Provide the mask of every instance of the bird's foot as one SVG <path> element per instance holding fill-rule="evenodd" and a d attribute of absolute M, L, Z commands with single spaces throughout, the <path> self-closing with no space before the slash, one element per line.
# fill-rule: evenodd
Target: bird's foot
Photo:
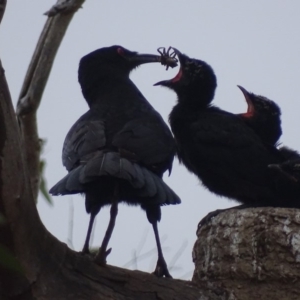
<path fill-rule="evenodd" d="M 96 264 L 103 266 L 105 266 L 107 262 L 106 261 L 107 256 L 111 253 L 112 249 L 113 248 L 106 249 L 108 250 L 103 249 L 103 251 L 101 247 L 100 246 L 99 251 L 96 256 L 94 260 Z"/>
<path fill-rule="evenodd" d="M 91 254 L 88 247 L 84 246 L 81 252 L 79 252 L 83 255 L 90 255 Z"/>
<path fill-rule="evenodd" d="M 167 265 L 164 259 L 163 258 L 161 259 L 159 258 L 157 262 L 157 264 L 155 270 L 152 274 L 153 274 L 158 277 L 162 277 L 165 276 L 167 278 L 172 278 L 168 270 Z"/>

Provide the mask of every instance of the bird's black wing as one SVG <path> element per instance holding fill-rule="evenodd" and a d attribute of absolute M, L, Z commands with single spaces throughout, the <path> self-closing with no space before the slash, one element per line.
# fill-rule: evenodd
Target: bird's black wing
<path fill-rule="evenodd" d="M 242 121 L 230 114 L 214 113 L 203 113 L 197 121 L 191 123 L 187 135 L 186 143 L 190 144 L 186 147 L 181 147 L 179 143 L 179 148 L 186 149 L 191 149 L 193 157 L 196 157 L 198 152 L 200 158 L 204 159 L 203 165 L 208 166 L 210 165 L 212 169 L 215 168 L 229 174 L 233 173 L 241 178 L 256 178 L 259 183 L 260 174 L 254 173 L 258 170 L 262 170 L 267 173 L 267 165 L 271 162 L 278 161 L 275 147 L 273 153 L 268 149 L 257 135 L 248 127 L 244 125 Z M 184 156 L 189 157 L 190 153 Z M 201 161 L 198 163 L 202 165 Z"/>
<path fill-rule="evenodd" d="M 117 147 L 133 153 L 137 156 L 138 161 L 151 169 L 152 166 L 161 165 L 164 173 L 164 171 L 171 168 L 172 163 L 175 153 L 175 143 L 170 130 L 163 120 L 160 116 L 148 116 L 146 117 L 132 120 L 126 123 L 124 127 L 113 138 L 112 144 Z"/>
<path fill-rule="evenodd" d="M 137 163 L 129 157 L 126 158 L 122 157 L 122 152 L 120 148 L 130 151 L 135 151 L 151 164 L 166 158 L 170 151 L 164 150 L 163 155 L 158 153 L 158 149 L 155 145 L 155 135 L 159 139 L 162 134 L 155 132 L 155 125 L 151 130 L 150 126 L 135 127 L 141 122 L 134 123 L 134 136 L 129 133 L 127 142 L 123 139 L 117 140 L 125 142 L 115 145 L 113 150 L 107 144 L 107 139 L 105 133 L 105 122 L 95 115 L 91 113 L 87 113 L 78 120 L 71 129 L 66 137 L 63 149 L 63 162 L 69 173 L 54 186 L 51 188 L 50 193 L 54 195 L 62 195 L 86 192 L 86 185 L 95 182 L 101 186 L 101 177 L 106 176 L 121 180 L 121 192 L 122 200 L 135 203 L 141 201 L 145 204 L 156 204 L 160 205 L 180 203 L 180 199 L 163 181 L 158 175 Z M 158 155 L 153 161 L 146 154 Z M 126 130 L 121 130 L 121 135 L 115 135 L 124 137 Z M 162 143 L 161 149 L 169 148 Z M 133 139 L 138 139 L 138 143 L 134 145 Z M 143 138 L 143 142 L 139 142 L 139 137 Z M 149 147 L 150 151 L 144 149 Z M 127 123 L 131 125 L 131 121 Z M 147 122 L 144 124 L 151 124 Z"/>
<path fill-rule="evenodd" d="M 63 147 L 62 160 L 65 167 L 69 171 L 78 165 L 85 156 L 98 150 L 100 150 L 106 145 L 105 128 L 105 124 L 103 120 L 99 120 L 95 117 L 89 111 L 80 118 L 73 126 L 68 133 L 65 140 Z"/>

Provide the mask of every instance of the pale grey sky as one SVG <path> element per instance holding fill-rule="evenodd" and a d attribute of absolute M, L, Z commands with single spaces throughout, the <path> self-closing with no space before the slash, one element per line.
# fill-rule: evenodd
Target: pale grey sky
<path fill-rule="evenodd" d="M 243 96 L 236 86 L 238 84 L 255 93 L 264 95 L 278 103 L 282 109 L 283 131 L 282 143 L 300 150 L 299 132 L 300 90 L 299 80 L 300 76 L 300 2 L 271 0 L 255 1 L 206 1 L 202 0 L 188 1 L 87 1 L 74 17 L 60 48 L 46 88 L 38 115 L 40 136 L 48 141 L 43 155 L 47 162 L 46 176 L 49 188 L 66 174 L 61 162 L 62 143 L 71 125 L 88 109 L 76 79 L 79 59 L 84 55 L 98 48 L 118 44 L 135 51 L 155 53 L 158 47 L 171 45 L 190 56 L 204 60 L 212 66 L 218 78 L 218 86 L 214 103 L 231 112 L 243 112 L 246 108 Z M 196 238 L 195 234 L 198 221 L 211 210 L 236 205 L 236 203 L 216 196 L 206 191 L 195 177 L 175 162 L 171 178 L 165 176 L 165 180 L 182 198 L 182 205 L 162 207 L 162 220 L 159 225 L 160 236 L 166 238 L 163 244 L 166 248 L 164 252 L 168 264 L 183 243 L 187 240 L 188 246 L 175 265 L 181 269 L 170 271 L 174 277 L 190 278 L 193 267 L 191 252 Z M 46 19 L 43 15 L 55 1 L 49 0 L 14 1 L 8 1 L 7 10 L 0 28 L 0 53 L 14 103 L 16 103 L 25 73 L 38 38 Z M 122 266 L 130 260 L 134 251 L 147 233 L 147 240 L 142 253 L 155 248 L 155 242 L 151 227 L 143 211 L 137 207 L 127 207 L 121 205 L 114 233 L 109 246 L 114 249 L 108 258 L 108 264 Z M 66 242 L 68 234 L 69 210 L 71 198 L 74 204 L 74 221 L 73 242 L 76 250 L 81 250 L 83 245 L 89 218 L 85 211 L 83 197 L 79 196 L 53 197 L 55 206 L 51 207 L 41 198 L 38 207 L 42 219 L 47 228 L 61 241 Z M 152 87 L 155 82 L 173 77 L 177 72 L 177 68 L 167 72 L 158 63 L 141 67 L 133 72 L 131 78 L 150 102 L 162 115 L 166 121 L 169 113 L 176 100 L 175 94 L 168 90 L 160 87 Z M 93 245 L 99 245 L 108 222 L 109 211 L 106 207 L 98 215 Z M 139 261 L 138 268 L 147 271 L 153 271 L 156 255 L 156 250 L 150 259 Z"/>

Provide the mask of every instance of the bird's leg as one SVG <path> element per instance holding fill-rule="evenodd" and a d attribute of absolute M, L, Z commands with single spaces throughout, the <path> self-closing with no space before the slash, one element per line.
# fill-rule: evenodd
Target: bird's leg
<path fill-rule="evenodd" d="M 160 241 L 157 225 L 157 221 L 153 221 L 152 224 L 155 236 L 157 246 L 158 254 L 158 259 L 156 267 L 154 272 L 152 273 L 159 277 L 163 277 L 164 276 L 170 278 L 172 278 L 168 270 L 167 265 L 163 256 L 163 254 Z"/>
<path fill-rule="evenodd" d="M 89 243 L 92 230 L 95 217 L 96 217 L 96 214 L 93 212 L 91 212 L 89 224 L 87 234 L 82 252 L 84 254 L 88 254 L 90 253 L 89 248 Z"/>
<path fill-rule="evenodd" d="M 202 226 L 207 224 L 210 220 L 218 215 L 223 212 L 233 209 L 243 209 L 257 207 L 261 207 L 258 205 L 251 205 L 244 204 L 236 206 L 230 208 L 222 209 L 218 209 L 207 214 L 198 224 L 198 228 L 202 227 Z"/>
<path fill-rule="evenodd" d="M 100 248 L 98 253 L 95 258 L 95 262 L 100 265 L 105 265 L 106 263 L 106 257 L 110 254 L 111 250 L 111 248 L 107 250 L 107 247 L 113 231 L 115 224 L 116 219 L 118 212 L 119 191 L 119 184 L 120 183 L 116 182 L 115 185 L 110 212 L 110 220 L 104 237 Z"/>

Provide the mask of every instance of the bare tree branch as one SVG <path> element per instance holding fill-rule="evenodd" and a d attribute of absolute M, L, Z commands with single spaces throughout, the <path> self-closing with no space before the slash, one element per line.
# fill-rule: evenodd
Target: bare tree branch
<path fill-rule="evenodd" d="M 81 4 L 85 1 L 81 1 L 63 0 L 59 0 L 51 9 L 44 13 L 44 15 L 50 16 L 54 16 L 60 13 L 64 13 L 64 14 L 77 11 L 79 7 L 80 8 L 81 8 Z"/>
<path fill-rule="evenodd" d="M 30 190 L 26 187 L 30 186 L 26 182 L 26 176 L 24 170 L 24 160 L 22 159 L 20 137 L 10 95 L 5 77 L 4 71 L 0 60 L 0 213 L 5 217 L 5 224 L 0 226 L 0 243 L 6 247 L 10 253 L 16 257 L 28 256 L 31 251 L 32 255 L 35 251 L 33 238 L 35 238 L 35 233 L 43 227 L 39 220 L 34 202 Z M 28 278 L 20 274 L 16 274 L 0 268 L 0 299 L 10 299 L 19 296 L 25 299 L 33 299 L 30 290 L 30 284 Z M 16 247 L 17 243 L 20 248 Z M 34 222 L 37 222 L 35 227 Z M 31 225 L 33 230 L 31 231 Z"/>
<path fill-rule="evenodd" d="M 28 164 L 30 178 L 34 199 L 37 199 L 38 194 L 40 173 L 39 172 L 39 165 L 40 151 L 41 147 L 38 133 L 36 112 L 40 104 L 41 100 L 54 60 L 55 56 L 72 18 L 74 14 L 85 0 L 67 0 L 64 9 L 56 9 L 56 13 L 50 13 L 39 39 L 25 78 L 20 94 L 17 106 L 17 114 L 24 141 L 24 147 L 26 155 L 26 160 Z M 57 5 L 62 5 L 62 1 L 58 1 Z M 64 13 L 59 13 L 61 11 Z"/>
<path fill-rule="evenodd" d="M 2 20 L 2 18 L 3 18 L 6 6 L 7 0 L 0 0 L 0 24 Z"/>

